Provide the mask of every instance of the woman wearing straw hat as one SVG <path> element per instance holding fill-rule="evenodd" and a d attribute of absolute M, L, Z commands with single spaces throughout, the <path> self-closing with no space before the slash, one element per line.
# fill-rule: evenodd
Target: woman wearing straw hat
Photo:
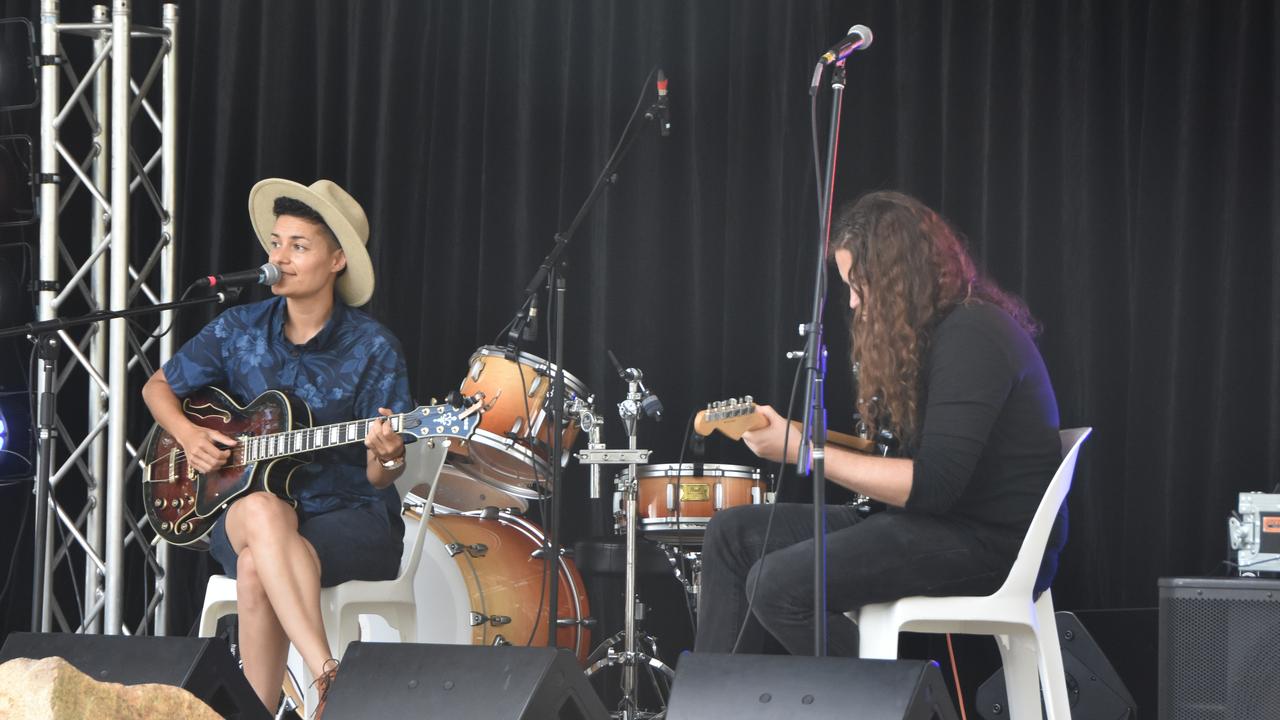
<path fill-rule="evenodd" d="M 366 246 L 369 232 L 365 211 L 343 188 L 325 179 L 306 186 L 288 180 L 266 179 L 255 185 L 249 196 L 250 216 L 258 237 L 281 274 L 272 299 L 228 309 L 183 346 L 147 383 L 142 394 L 156 421 L 178 440 L 194 469 L 205 473 L 226 463 L 236 439 L 192 423 L 181 410 L 180 399 L 205 386 L 216 385 L 245 402 L 272 388 L 289 392 L 306 402 L 317 425 L 412 410 L 405 360 L 398 341 L 386 328 L 356 308 L 369 301 L 375 281 Z M 319 589 L 355 579 L 379 580 L 395 578 L 401 556 L 403 531 L 394 481 L 404 470 L 404 442 L 384 423 L 374 424 L 362 448 L 348 446 L 316 452 L 313 462 L 295 471 L 290 483 L 299 502 L 297 509 L 269 493 L 255 491 L 235 501 L 210 532 L 210 551 L 237 584 L 241 652 L 245 674 L 265 706 L 276 708 L 291 641 L 320 684 L 322 697 L 336 671 L 337 661 L 330 656 L 320 612 Z"/>

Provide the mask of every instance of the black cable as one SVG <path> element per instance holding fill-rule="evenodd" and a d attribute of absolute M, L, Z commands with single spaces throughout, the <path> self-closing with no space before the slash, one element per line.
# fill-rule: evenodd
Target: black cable
<path fill-rule="evenodd" d="M 775 489 L 775 501 L 771 506 L 764 536 L 761 545 L 760 556 L 757 562 L 760 568 L 757 572 L 757 581 L 749 593 L 747 609 L 731 652 L 736 653 L 751 617 L 755 594 L 764 573 L 764 564 L 768 551 L 768 542 L 777 505 L 777 501 L 782 491 L 787 465 L 787 453 L 791 424 L 790 418 L 794 407 L 799 381 L 804 364 L 798 362 L 784 419 L 785 424 L 783 448 L 777 475 L 778 479 Z"/>
<path fill-rule="evenodd" d="M 144 336 L 150 339 L 158 339 L 169 333 L 172 329 L 174 324 L 172 320 L 177 318 L 177 313 L 175 312 L 168 326 L 169 327 L 159 328 L 153 333 L 145 331 L 141 324 L 141 321 L 133 318 L 125 318 L 142 332 Z M 181 302 L 186 300 L 196 286 L 196 283 L 192 283 L 182 294 L 176 302 Z"/>
<path fill-rule="evenodd" d="M 699 411 L 695 411 L 690 415 L 685 429 L 677 464 L 677 485 L 675 493 L 676 501 L 676 513 L 675 517 L 677 542 L 676 547 L 680 547 L 679 540 L 683 535 L 683 529 L 681 523 L 682 510 L 681 495 L 681 484 L 685 453 L 687 448 L 694 421 Z M 690 600 L 690 593 L 686 590 L 682 594 L 691 625 L 696 630 L 696 615 Z M 682 558 L 677 558 L 677 562 L 681 562 Z"/>

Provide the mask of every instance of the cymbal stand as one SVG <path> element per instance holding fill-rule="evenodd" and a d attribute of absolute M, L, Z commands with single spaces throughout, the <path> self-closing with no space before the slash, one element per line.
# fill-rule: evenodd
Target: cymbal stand
<path fill-rule="evenodd" d="M 601 448 L 590 448 L 578 453 L 579 462 L 590 465 L 613 464 L 628 465 L 628 471 L 620 482 L 626 509 L 626 544 L 624 629 L 605 644 L 607 655 L 589 667 L 588 675 L 598 669 L 615 665 L 622 665 L 622 696 L 620 712 L 614 716 L 624 720 L 634 720 L 641 717 L 637 702 L 638 670 L 640 665 L 658 669 L 672 679 L 675 672 L 656 657 L 656 644 L 651 638 L 645 637 L 652 655 L 638 651 L 636 627 L 639 602 L 636 593 L 636 567 L 638 486 L 637 465 L 648 461 L 650 451 L 637 448 L 637 425 L 642 416 L 660 420 L 662 411 L 661 401 L 644 387 L 642 372 L 634 368 L 622 368 L 610 352 L 619 373 L 628 383 L 628 392 L 625 400 L 618 404 L 619 413 L 628 435 L 629 445 L 627 450 L 612 450 Z M 623 653 L 616 652 L 615 645 L 620 638 L 623 642 Z M 593 437 L 592 446 L 598 445 Z"/>

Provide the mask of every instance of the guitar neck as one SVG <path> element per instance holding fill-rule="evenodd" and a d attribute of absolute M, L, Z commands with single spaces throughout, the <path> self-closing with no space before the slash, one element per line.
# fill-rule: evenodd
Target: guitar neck
<path fill-rule="evenodd" d="M 384 419 L 383 415 L 376 418 L 348 421 L 315 427 L 255 436 L 242 436 L 238 447 L 243 454 L 242 463 L 247 464 L 357 443 L 363 443 L 373 422 Z M 384 417 L 391 424 L 392 431 L 397 433 L 403 431 L 404 417 L 402 413 Z"/>

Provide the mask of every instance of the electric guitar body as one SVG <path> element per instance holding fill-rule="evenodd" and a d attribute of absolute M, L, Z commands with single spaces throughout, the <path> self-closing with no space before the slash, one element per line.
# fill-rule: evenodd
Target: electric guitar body
<path fill-rule="evenodd" d="M 218 388 L 206 387 L 182 400 L 182 411 L 193 423 L 238 439 L 225 466 L 206 474 L 189 467 L 184 452 L 174 437 L 158 425 L 151 433 L 144 449 L 143 498 L 148 519 L 156 533 L 171 544 L 186 546 L 202 540 L 232 501 L 253 491 L 267 491 L 297 507 L 293 475 L 316 450 L 363 442 L 370 426 L 383 417 L 313 427 L 311 411 L 304 402 L 276 389 L 265 392 L 244 406 Z M 412 439 L 429 437 L 467 439 L 479 422 L 480 404 L 467 408 L 445 405 L 425 406 L 386 418 L 393 430 Z"/>

